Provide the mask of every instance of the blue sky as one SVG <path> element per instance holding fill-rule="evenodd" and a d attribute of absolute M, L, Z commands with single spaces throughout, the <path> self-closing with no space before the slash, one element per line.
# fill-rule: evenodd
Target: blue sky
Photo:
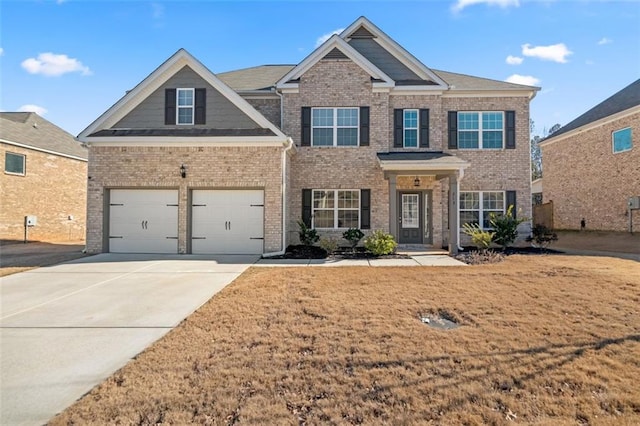
<path fill-rule="evenodd" d="M 512 0 L 372 1 L 313 2 L 309 1 L 270 2 L 226 1 L 117 1 L 63 0 L 3 0 L 0 4 L 0 111 L 39 110 L 53 123 L 76 135 L 182 46 L 216 73 L 264 64 L 296 64 L 312 52 L 321 37 L 347 26 L 363 14 L 430 68 L 495 79 L 529 83 L 543 87 L 531 104 L 531 117 L 535 121 L 537 134 L 557 123 L 565 124 L 640 77 L 640 1 L 573 0 L 540 1 Z"/>

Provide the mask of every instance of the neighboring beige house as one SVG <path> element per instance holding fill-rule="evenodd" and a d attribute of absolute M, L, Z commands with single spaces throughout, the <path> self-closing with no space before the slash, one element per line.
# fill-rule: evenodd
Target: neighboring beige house
<path fill-rule="evenodd" d="M 25 240 L 25 216 L 35 216 L 35 225 L 28 227 L 28 240 L 54 242 L 84 240 L 86 227 L 87 149 L 71 135 L 33 112 L 0 112 L 0 143 L 3 172 L 0 178 L 0 240 Z"/>
<path fill-rule="evenodd" d="M 561 128 L 541 143 L 544 175 L 544 202 L 553 201 L 554 228 L 559 229 L 580 229 L 583 218 L 587 230 L 628 231 L 630 219 L 628 205 L 629 197 L 640 196 L 640 148 L 638 140 L 640 133 L 640 83 L 639 79 Z M 634 229 L 640 229 L 640 209 L 631 213 Z"/>
<path fill-rule="evenodd" d="M 78 136 L 90 146 L 87 247 L 89 252 L 248 253 L 267 254 L 282 253 L 288 244 L 298 244 L 298 220 L 302 220 L 325 236 L 339 236 L 350 227 L 391 232 L 399 243 L 448 247 L 452 253 L 458 250 L 461 222 L 478 222 L 487 227 L 490 212 L 503 213 L 511 204 L 525 217 L 531 217 L 531 197 L 529 151 L 529 104 L 538 88 L 429 69 L 363 16 L 338 35 L 333 36 L 297 65 L 261 66 L 215 75 L 182 48 Z M 522 232 L 527 234 L 530 224 L 523 224 Z"/>

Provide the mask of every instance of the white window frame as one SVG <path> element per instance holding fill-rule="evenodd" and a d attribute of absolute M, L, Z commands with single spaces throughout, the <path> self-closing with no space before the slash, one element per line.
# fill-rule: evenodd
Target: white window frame
<path fill-rule="evenodd" d="M 403 148 L 412 149 L 416 149 L 420 147 L 420 113 L 419 109 L 403 109 Z M 406 146 L 406 130 L 416 130 L 416 146 Z M 416 127 L 406 127 L 406 118 L 405 116 L 406 112 L 416 112 Z"/>
<path fill-rule="evenodd" d="M 493 228 L 488 227 L 484 227 L 485 211 L 488 219 L 488 214 L 492 212 L 496 212 L 500 210 L 498 209 L 484 210 L 484 198 L 485 194 L 490 194 L 501 193 L 503 206 L 502 207 L 502 214 L 505 214 L 506 210 L 506 191 L 495 190 L 477 191 L 462 191 L 462 189 L 459 193 L 459 197 L 458 201 L 459 205 L 459 212 L 461 213 L 465 211 L 479 212 L 478 218 L 479 222 L 480 228 L 484 230 L 489 230 Z M 463 208 L 461 199 L 463 193 L 475 193 L 479 194 L 479 200 L 478 209 L 467 209 Z M 463 225 L 459 214 L 458 221 L 461 230 Z"/>
<path fill-rule="evenodd" d="M 313 107 L 311 113 L 311 146 L 322 147 L 329 147 L 329 146 L 345 148 L 352 148 L 360 146 L 360 107 Z M 316 126 L 313 124 L 314 110 L 333 110 L 333 122 L 331 126 Z M 314 145 L 314 128 L 333 129 L 332 139 L 333 143 L 332 145 Z M 337 110 L 355 110 L 357 115 L 357 124 L 354 126 L 338 126 L 337 122 L 338 118 Z M 338 145 L 338 129 L 353 129 L 356 128 L 356 145 Z"/>
<path fill-rule="evenodd" d="M 612 150 L 613 154 L 616 154 L 631 151 L 633 147 L 633 133 L 631 127 L 626 127 L 613 131 L 612 134 Z M 624 131 L 628 129 L 630 133 L 631 145 L 628 149 L 620 150 L 616 150 L 615 147 L 615 134 Z"/>
<path fill-rule="evenodd" d="M 360 189 L 313 189 L 311 198 L 312 228 L 323 230 L 329 230 L 350 229 L 346 227 L 338 227 L 339 219 L 338 221 L 339 214 L 338 216 L 339 211 L 357 211 L 358 215 L 358 224 L 357 228 L 361 229 L 361 204 L 362 198 Z M 357 208 L 338 208 L 338 202 L 339 198 L 338 196 L 339 192 L 358 192 L 358 204 Z M 334 206 L 331 208 L 315 208 L 314 203 L 316 192 L 334 192 Z M 315 211 L 327 211 L 329 210 L 333 210 L 333 220 L 334 228 L 318 227 L 315 224 Z"/>
<path fill-rule="evenodd" d="M 505 138 L 506 132 L 505 111 L 457 111 L 457 117 L 458 149 L 475 150 L 500 150 L 505 148 Z M 502 131 L 502 142 L 500 147 L 496 148 L 483 148 L 483 131 Z M 502 117 L 502 129 L 483 129 L 482 113 L 499 113 Z M 460 114 L 478 114 L 478 129 L 469 130 L 465 129 L 460 129 Z M 460 138 L 459 137 L 461 133 L 470 133 L 472 132 L 478 133 L 478 147 L 474 148 L 461 147 L 459 142 Z"/>
<path fill-rule="evenodd" d="M 195 88 L 176 88 L 176 125 L 194 125 L 195 115 Z M 180 95 L 180 91 L 190 91 L 192 95 L 191 100 L 192 98 L 192 105 L 179 105 Z M 191 122 L 187 123 L 180 123 L 180 109 L 191 109 Z"/>
<path fill-rule="evenodd" d="M 5 163 L 4 170 L 5 174 L 13 175 L 18 176 L 25 176 L 26 174 L 26 155 L 7 151 L 5 153 Z M 17 172 L 12 172 L 7 170 L 7 155 L 12 155 L 23 158 L 22 159 L 22 171 L 21 173 Z"/>

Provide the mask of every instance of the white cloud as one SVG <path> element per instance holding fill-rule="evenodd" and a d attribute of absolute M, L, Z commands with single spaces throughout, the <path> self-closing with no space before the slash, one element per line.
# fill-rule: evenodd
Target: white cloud
<path fill-rule="evenodd" d="M 18 108 L 19 113 L 20 112 L 34 112 L 41 116 L 43 116 L 49 111 L 45 108 L 37 105 L 31 104 L 25 104 Z"/>
<path fill-rule="evenodd" d="M 535 57 L 544 60 L 552 61 L 560 63 L 566 63 L 567 61 L 566 57 L 573 53 L 568 49 L 564 43 L 560 43 L 555 45 L 543 46 L 532 46 L 529 44 L 522 45 L 522 53 L 524 56 Z"/>
<path fill-rule="evenodd" d="M 462 11 L 466 7 L 478 4 L 485 4 L 491 6 L 498 6 L 502 8 L 506 8 L 511 6 L 518 7 L 520 4 L 519 0 L 456 0 L 455 4 L 451 7 L 453 12 L 458 12 Z"/>
<path fill-rule="evenodd" d="M 516 74 L 514 74 L 510 76 L 504 81 L 511 83 L 531 86 L 535 86 L 541 82 L 538 78 L 532 76 L 528 76 Z"/>
<path fill-rule="evenodd" d="M 165 8 L 163 4 L 157 3 L 153 2 L 155 3 L 151 3 L 152 13 L 152 18 L 155 19 L 159 19 L 163 18 L 165 10 Z"/>
<path fill-rule="evenodd" d="M 507 64 L 512 65 L 518 65 L 522 63 L 523 62 L 523 58 L 515 56 L 509 55 L 505 60 Z"/>
<path fill-rule="evenodd" d="M 325 34 L 317 38 L 315 46 L 316 48 L 318 47 L 328 40 L 331 36 L 335 34 L 340 34 L 343 30 L 344 32 L 344 28 L 339 28 L 331 32 Z"/>
<path fill-rule="evenodd" d="M 70 58 L 64 54 L 56 54 L 49 52 L 39 54 L 37 58 L 29 58 L 23 61 L 21 64 L 24 69 L 31 74 L 41 74 L 47 76 L 58 76 L 72 72 L 79 72 L 83 75 L 90 75 L 91 73 L 90 69 L 82 64 L 80 61 L 74 58 Z"/>
<path fill-rule="evenodd" d="M 4 50 L 1 46 L 0 48 L 0 56 L 3 56 L 4 52 Z"/>
<path fill-rule="evenodd" d="M 613 42 L 614 41 L 606 37 L 603 38 L 597 42 L 598 45 L 602 45 L 609 44 Z"/>

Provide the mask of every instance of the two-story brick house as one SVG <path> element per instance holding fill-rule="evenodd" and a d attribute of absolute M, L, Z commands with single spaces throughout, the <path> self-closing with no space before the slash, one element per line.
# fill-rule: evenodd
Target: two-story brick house
<path fill-rule="evenodd" d="M 88 210 L 89 216 L 88 251 L 141 251 L 195 253 L 277 253 L 297 240 L 297 221 L 301 219 L 324 234 L 338 236 L 349 227 L 388 230 L 402 244 L 426 244 L 458 250 L 461 222 L 477 221 L 488 227 L 489 212 L 503 213 L 511 203 L 525 216 L 530 217 L 529 132 L 529 103 L 538 88 L 429 69 L 363 16 L 338 35 L 333 36 L 296 66 L 263 66 L 215 75 L 184 50 L 180 50 L 78 136 L 90 145 Z"/>

